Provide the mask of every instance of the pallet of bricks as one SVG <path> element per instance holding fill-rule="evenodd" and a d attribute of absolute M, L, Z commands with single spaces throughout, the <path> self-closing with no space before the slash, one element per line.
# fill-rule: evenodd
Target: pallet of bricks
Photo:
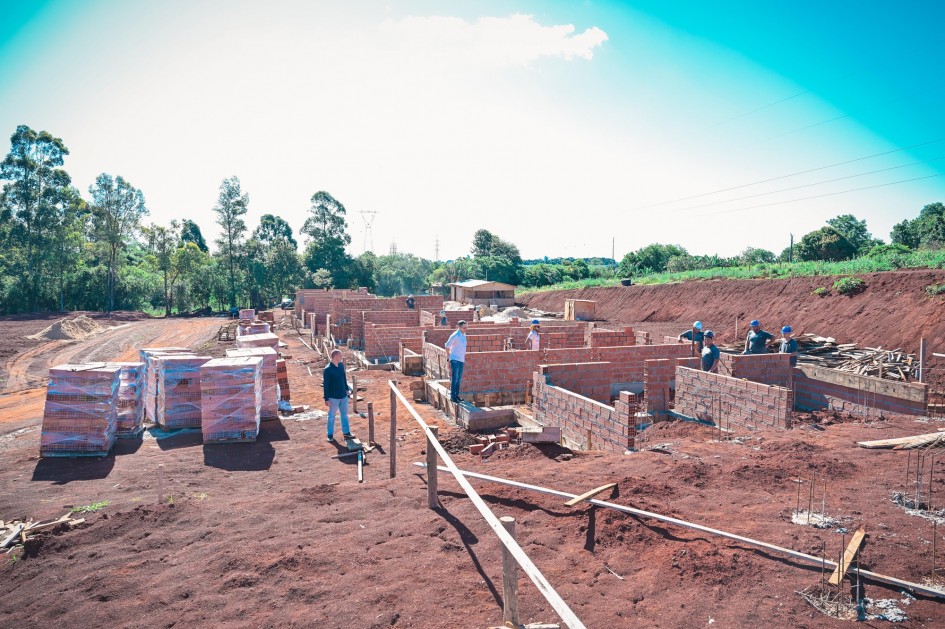
<path fill-rule="evenodd" d="M 278 419 L 278 398 L 277 351 L 272 347 L 247 347 L 227 350 L 227 358 L 262 358 L 262 402 L 260 418 L 265 421 Z"/>
<path fill-rule="evenodd" d="M 116 437 L 117 411 L 117 397 L 120 384 L 120 367 L 101 365 L 64 364 L 50 369 L 49 382 L 41 432 L 40 453 L 42 457 L 69 456 L 106 456 L 113 445 Z"/>
<path fill-rule="evenodd" d="M 201 411 L 201 428 L 204 443 L 250 442 L 256 440 L 259 432 L 262 401 L 262 358 L 257 356 L 217 358 L 204 363 L 200 369 Z"/>
<path fill-rule="evenodd" d="M 140 362 L 144 363 L 144 372 L 142 384 L 142 403 L 144 411 L 143 421 L 157 424 L 157 394 L 158 388 L 157 369 L 155 363 L 156 357 L 175 355 L 186 355 L 193 356 L 193 352 L 189 348 L 177 347 L 154 347 L 139 350 Z"/>
<path fill-rule="evenodd" d="M 277 359 L 276 364 L 277 381 L 279 389 L 279 400 L 289 402 L 291 398 L 288 377 L 286 359 Z"/>
<path fill-rule="evenodd" d="M 157 383 L 156 418 L 159 425 L 166 429 L 201 428 L 201 404 L 200 369 L 203 364 L 211 360 L 209 356 L 170 355 L 153 357 L 153 364 L 156 369 Z"/>
<path fill-rule="evenodd" d="M 116 438 L 137 438 L 143 433 L 144 411 L 144 395 L 143 386 L 145 369 L 143 362 L 117 362 L 107 363 L 107 367 L 119 367 L 119 386 L 116 404 Z"/>

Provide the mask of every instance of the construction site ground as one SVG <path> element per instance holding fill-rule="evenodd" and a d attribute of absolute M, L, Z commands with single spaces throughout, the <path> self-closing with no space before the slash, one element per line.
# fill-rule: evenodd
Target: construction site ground
<path fill-rule="evenodd" d="M 46 626 L 58 623 L 136 627 L 219 625 L 229 627 L 484 627 L 501 624 L 501 544 L 454 481 L 440 472 L 440 510 L 426 507 L 426 471 L 411 465 L 424 459 L 425 443 L 417 424 L 399 410 L 398 477 L 388 479 L 389 378 L 409 397 L 409 378 L 395 372 L 358 371 L 362 411 L 372 401 L 381 451 L 369 453 L 364 484 L 358 484 L 353 459 L 332 459 L 341 447 L 326 440 L 321 389 L 322 358 L 289 329 L 277 331 L 285 342 L 293 403 L 310 405 L 310 413 L 266 423 L 256 444 L 201 445 L 199 430 L 118 443 L 113 456 L 102 459 L 39 459 L 38 446 L 44 396 L 43 369 L 58 362 L 136 358 L 140 346 L 185 345 L 219 357 L 231 344 L 214 340 L 222 319 L 153 319 L 128 315 L 130 319 L 83 341 L 23 342 L 18 352 L 6 356 L 0 404 L 0 519 L 57 517 L 74 507 L 109 501 L 74 530 L 56 530 L 29 546 L 20 558 L 0 554 L 0 618 L 4 626 Z M 894 492 L 905 490 L 906 452 L 860 449 L 854 442 L 932 432 L 940 425 L 904 417 L 864 422 L 841 416 L 803 415 L 794 431 L 760 431 L 723 443 L 714 429 L 690 423 L 665 422 L 645 431 L 641 447 L 657 449 L 627 455 L 568 452 L 559 447 L 526 445 L 499 452 L 484 462 L 464 451 L 468 438 L 428 404 L 415 404 L 424 421 L 437 425 L 460 468 L 575 493 L 617 481 L 616 502 L 684 519 L 815 555 L 838 556 L 844 533 L 864 524 L 868 534 L 861 556 L 862 568 L 912 581 L 927 583 L 932 571 L 932 521 L 909 515 L 892 500 Z M 473 480 L 474 485 L 497 516 L 515 516 L 519 543 L 587 627 L 832 627 L 844 624 L 813 609 L 796 592 L 821 585 L 821 569 L 707 534 L 584 504 L 568 508 L 560 498 Z M 867 583 L 867 597 L 895 600 L 909 619 L 898 626 L 931 627 L 945 625 L 945 604 L 921 596 L 913 600 L 894 588 Z M 835 525 L 823 530 L 790 522 L 800 488 L 803 509 L 813 475 L 816 511 L 823 499 Z M 522 622 L 556 622 L 557 616 L 531 583 L 520 576 Z M 43 330 L 53 320 L 0 322 L 5 344 Z M 366 442 L 367 419 L 353 415 L 351 428 Z M 163 465 L 164 503 L 158 504 L 158 465 Z M 932 495 L 945 497 L 939 475 Z"/>

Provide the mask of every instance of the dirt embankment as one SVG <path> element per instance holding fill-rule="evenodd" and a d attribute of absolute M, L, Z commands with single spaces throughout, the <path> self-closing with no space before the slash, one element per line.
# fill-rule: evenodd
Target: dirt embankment
<path fill-rule="evenodd" d="M 532 307 L 548 311 L 564 311 L 564 299 L 583 299 L 597 301 L 597 317 L 610 321 L 628 323 L 647 322 L 662 331 L 664 322 L 683 322 L 683 329 L 694 320 L 702 320 L 726 343 L 734 340 L 737 317 L 740 335 L 746 334 L 749 319 L 759 319 L 766 329 L 774 333 L 783 325 L 791 325 L 797 333 L 810 332 L 868 346 L 917 351 L 920 337 L 925 337 L 930 351 L 945 352 L 945 299 L 927 297 L 926 286 L 945 284 L 945 270 L 918 270 L 877 273 L 862 276 L 867 286 L 864 292 L 849 298 L 833 293 L 823 298 L 811 293 L 820 286 L 830 288 L 836 278 L 827 276 L 803 277 L 779 280 L 706 280 L 651 286 L 611 287 L 534 293 L 521 296 L 521 301 Z"/>

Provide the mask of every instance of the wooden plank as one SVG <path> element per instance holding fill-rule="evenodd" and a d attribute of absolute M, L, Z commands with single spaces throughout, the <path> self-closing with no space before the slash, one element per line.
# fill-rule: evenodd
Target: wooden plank
<path fill-rule="evenodd" d="M 927 433 L 918 435 L 896 438 L 857 442 L 860 447 L 871 449 L 886 448 L 893 448 L 897 446 L 918 444 L 916 445 L 922 445 L 936 440 L 942 437 L 943 432 Z"/>
<path fill-rule="evenodd" d="M 567 506 L 573 506 L 597 495 L 602 492 L 617 486 L 617 483 L 608 483 L 587 492 L 569 500 L 564 504 Z"/>
<path fill-rule="evenodd" d="M 19 536 L 22 531 L 24 530 L 25 526 L 24 524 L 19 524 L 15 526 L 10 534 L 0 542 L 0 548 L 4 548 Z"/>
<path fill-rule="evenodd" d="M 830 585 L 838 586 L 845 575 L 858 550 L 865 535 L 865 528 L 861 525 L 854 534 L 849 543 L 845 551 L 841 562 L 835 569 L 829 580 Z"/>

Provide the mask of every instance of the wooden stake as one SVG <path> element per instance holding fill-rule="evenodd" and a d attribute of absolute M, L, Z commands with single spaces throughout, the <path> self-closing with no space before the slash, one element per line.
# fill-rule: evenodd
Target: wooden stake
<path fill-rule="evenodd" d="M 502 555 L 503 559 L 503 622 L 511 623 L 515 626 L 519 626 L 518 584 L 517 565 L 510 551 L 503 545 Z M 504 516 L 499 519 L 504 528 L 514 540 L 515 538 L 515 518 Z"/>
<path fill-rule="evenodd" d="M 924 337 L 920 338 L 919 361 L 919 381 L 920 383 L 924 382 L 925 372 L 925 364 L 926 346 L 926 342 Z"/>
<path fill-rule="evenodd" d="M 375 445 L 375 430 L 374 421 L 373 406 L 373 402 L 368 402 L 368 445 Z"/>
<path fill-rule="evenodd" d="M 358 392 L 357 380 L 356 376 L 352 375 L 352 390 L 353 388 L 352 397 L 352 409 L 353 413 L 358 414 L 357 406 Z"/>
<path fill-rule="evenodd" d="M 163 502 L 164 471 L 164 464 L 159 464 L 158 469 L 158 504 L 162 504 Z"/>
<path fill-rule="evenodd" d="M 390 440 L 389 451 L 390 464 L 389 477 L 392 479 L 396 477 L 396 451 L 397 447 L 396 438 L 397 414 L 397 399 L 393 388 L 390 394 Z"/>
<path fill-rule="evenodd" d="M 862 526 L 857 529 L 843 553 L 839 564 L 829 579 L 829 584 L 840 586 L 849 567 L 858 550 L 861 543 L 865 535 L 865 528 Z"/>
<path fill-rule="evenodd" d="M 591 429 L 587 429 L 587 449 L 588 451 L 592 450 L 592 433 Z"/>
<path fill-rule="evenodd" d="M 438 492 L 437 487 L 438 483 L 437 472 L 437 467 L 438 463 L 436 450 L 429 436 L 428 435 L 426 447 L 428 508 L 435 509 L 438 507 Z M 434 426 L 430 426 L 430 431 L 435 439 L 438 437 L 438 427 Z"/>

